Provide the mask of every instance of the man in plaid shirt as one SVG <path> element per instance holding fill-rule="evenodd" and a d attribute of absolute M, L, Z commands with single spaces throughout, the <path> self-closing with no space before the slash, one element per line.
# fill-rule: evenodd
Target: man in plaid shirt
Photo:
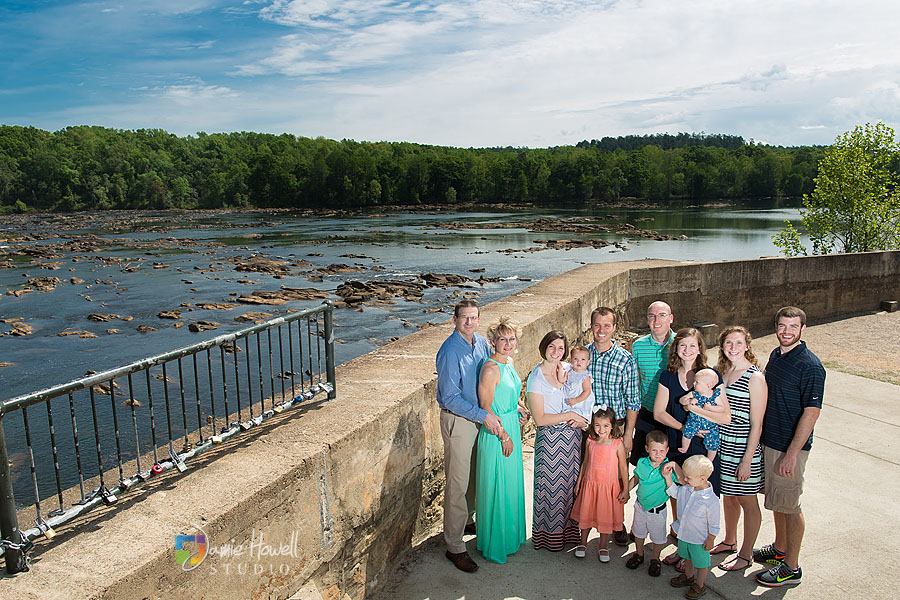
<path fill-rule="evenodd" d="M 613 335 L 616 330 L 618 316 L 612 308 L 600 307 L 591 312 L 591 330 L 594 342 L 590 347 L 590 363 L 589 367 L 596 406 L 603 408 L 610 407 L 615 411 L 618 422 L 624 429 L 623 443 L 626 453 L 631 452 L 634 428 L 640 407 L 639 378 L 637 364 L 633 356 L 627 351 L 614 343 Z M 620 531 L 614 532 L 613 539 L 617 545 L 626 546 L 629 540 L 624 528 Z"/>

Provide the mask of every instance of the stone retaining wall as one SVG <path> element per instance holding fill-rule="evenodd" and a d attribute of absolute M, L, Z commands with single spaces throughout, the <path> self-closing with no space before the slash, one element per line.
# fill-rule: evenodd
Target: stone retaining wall
<path fill-rule="evenodd" d="M 78 534 L 62 530 L 54 543 L 40 543 L 31 572 L 0 582 L 4 597 L 25 598 L 269 598 L 312 597 L 328 599 L 362 598 L 378 587 L 408 549 L 437 530 L 442 486 L 442 446 L 435 395 L 434 354 L 451 329 L 448 324 L 422 331 L 338 367 L 336 400 L 306 407 L 301 418 L 289 412 L 240 441 L 224 444 L 201 461 L 205 467 L 155 481 L 156 493 L 133 492 L 111 508 L 87 515 Z M 522 326 L 517 367 L 522 378 L 539 360 L 536 344 L 548 329 L 561 329 L 573 336 L 587 332 L 590 311 L 601 304 L 618 308 L 630 325 L 643 326 L 648 302 L 662 298 L 672 305 L 677 325 L 709 320 L 722 326 L 737 322 L 768 332 L 775 309 L 786 304 L 800 304 L 814 320 L 877 309 L 879 301 L 900 297 L 900 251 L 822 257 L 684 264 L 661 261 L 591 264 L 544 281 L 482 309 L 482 330 L 505 314 Z M 217 553 L 208 555 L 199 568 L 185 573 L 174 562 L 175 535 L 196 533 L 195 525 L 204 530 Z M 133 510 L 120 510 L 126 502 L 135 506 Z"/>

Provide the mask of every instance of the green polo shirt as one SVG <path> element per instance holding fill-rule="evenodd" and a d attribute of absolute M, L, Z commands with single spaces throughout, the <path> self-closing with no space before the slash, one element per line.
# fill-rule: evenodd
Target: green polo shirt
<path fill-rule="evenodd" d="M 637 476 L 639 483 L 637 490 L 637 500 L 645 509 L 649 510 L 657 507 L 667 502 L 668 498 L 665 480 L 660 471 L 661 467 L 670 461 L 666 458 L 659 466 L 654 468 L 651 463 L 649 457 L 642 457 L 638 462 L 633 473 Z M 677 482 L 677 477 L 673 470 L 672 475 L 673 482 Z"/>
<path fill-rule="evenodd" d="M 674 332 L 670 330 L 670 334 L 664 344 L 657 343 L 650 334 L 641 337 L 634 341 L 632 347 L 632 354 L 636 360 L 640 377 L 640 383 L 641 403 L 644 408 L 652 412 L 654 407 L 660 372 L 665 369 L 668 361 L 669 347 L 675 336 Z"/>

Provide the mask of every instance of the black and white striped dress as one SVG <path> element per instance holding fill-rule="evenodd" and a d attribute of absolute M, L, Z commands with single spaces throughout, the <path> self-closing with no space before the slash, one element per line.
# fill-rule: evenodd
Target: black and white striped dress
<path fill-rule="evenodd" d="M 750 430 L 750 402 L 749 383 L 751 375 L 761 371 L 758 367 L 752 366 L 725 390 L 730 407 L 732 420 L 730 425 L 720 425 L 721 444 L 718 455 L 722 495 L 739 496 L 757 494 L 763 490 L 764 474 L 761 447 L 757 445 L 751 465 L 751 476 L 745 481 L 738 481 L 735 472 L 744 455 Z"/>

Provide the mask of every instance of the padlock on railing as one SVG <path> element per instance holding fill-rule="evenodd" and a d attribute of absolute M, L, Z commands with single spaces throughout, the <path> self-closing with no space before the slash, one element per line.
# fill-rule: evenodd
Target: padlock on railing
<path fill-rule="evenodd" d="M 116 502 L 118 498 L 108 489 L 104 486 L 99 487 L 99 493 L 102 497 L 103 501 L 106 505 L 110 505 Z"/>
<path fill-rule="evenodd" d="M 36 518 L 33 522 L 38 529 L 47 540 L 51 540 L 56 536 L 55 532 L 52 528 L 44 519 L 40 518 Z"/>
<path fill-rule="evenodd" d="M 183 460 L 173 451 L 169 449 L 168 453 L 172 462 L 179 471 L 180 472 L 184 472 L 187 468 Z"/>

